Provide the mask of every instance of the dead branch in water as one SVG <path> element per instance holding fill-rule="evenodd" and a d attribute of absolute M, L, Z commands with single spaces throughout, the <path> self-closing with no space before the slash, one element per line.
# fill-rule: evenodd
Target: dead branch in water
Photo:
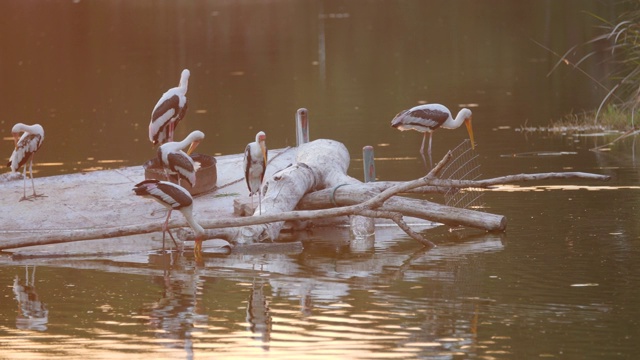
<path fill-rule="evenodd" d="M 471 226 L 490 231 L 503 231 L 507 222 L 502 216 L 430 203 L 422 200 L 397 197 L 403 193 L 449 187 L 487 187 L 515 182 L 540 180 L 565 179 L 609 180 L 608 176 L 577 172 L 510 175 L 498 178 L 474 181 L 468 180 L 442 180 L 437 178 L 437 174 L 450 157 L 449 153 L 429 174 L 419 179 L 406 182 L 362 183 L 345 175 L 349 160 L 348 151 L 341 144 L 330 141 L 316 143 L 326 154 L 318 156 L 314 153 L 318 148 L 307 148 L 298 159 L 298 163 L 274 175 L 269 181 L 270 188 L 263 204 L 263 214 L 244 218 L 200 219 L 201 225 L 207 229 L 208 238 L 217 237 L 233 240 L 244 238 L 252 242 L 267 238 L 274 240 L 285 221 L 299 221 L 349 215 L 387 218 L 392 220 L 410 236 L 426 246 L 434 246 L 431 242 L 411 230 L 403 220 L 403 216 L 414 216 L 447 224 Z M 100 228 L 69 230 L 29 231 L 27 237 L 1 241 L 0 250 L 22 247 L 88 240 L 97 240 L 162 231 L 161 224 L 154 223 L 114 228 Z M 272 207 L 270 211 L 264 206 L 270 202 L 276 205 L 284 193 L 294 193 L 282 208 Z M 282 181 L 288 176 L 301 176 L 307 177 L 303 184 Z M 171 221 L 171 227 L 187 227 L 186 221 Z M 300 205 L 303 210 L 289 211 Z M 269 228 L 263 224 L 280 224 Z M 320 209 L 304 210 L 305 207 L 315 207 Z M 298 189 L 291 189 L 292 184 L 297 184 Z M 307 193 L 319 188 L 324 190 Z M 325 171 L 332 166 L 334 171 Z M 346 206 L 336 207 L 338 203 Z M 359 189 L 355 194 L 352 190 Z"/>
<path fill-rule="evenodd" d="M 636 135 L 636 134 L 640 133 L 640 130 L 634 128 L 627 131 L 612 141 L 606 144 L 601 145 L 590 149 L 590 151 L 598 151 L 603 148 L 605 148 L 612 145 L 618 141 L 630 136 Z"/>

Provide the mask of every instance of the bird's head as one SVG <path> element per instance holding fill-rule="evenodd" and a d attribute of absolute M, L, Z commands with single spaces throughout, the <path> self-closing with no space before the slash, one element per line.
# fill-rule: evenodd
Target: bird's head
<path fill-rule="evenodd" d="M 188 155 L 192 155 L 191 154 L 196 148 L 204 138 L 205 136 L 203 132 L 199 130 L 197 130 L 190 133 L 187 138 L 188 140 L 192 142 L 187 152 Z"/>
<path fill-rule="evenodd" d="M 12 129 L 12 136 L 14 140 L 14 145 L 16 148 L 17 150 L 17 145 L 21 135 L 21 129 L 24 125 L 22 123 L 18 123 L 14 125 Z"/>
<path fill-rule="evenodd" d="M 17 147 L 20 136 L 20 133 L 15 132 L 13 133 L 12 134 L 14 141 L 14 145 L 17 150 Z"/>
<path fill-rule="evenodd" d="M 266 134 L 262 131 L 261 131 L 257 133 L 256 137 L 256 141 L 259 145 L 264 159 L 266 164 L 267 156 L 266 151 Z"/>
<path fill-rule="evenodd" d="M 190 75 L 190 71 L 187 69 L 183 69 L 183 70 L 181 73 L 180 83 L 180 87 L 185 88 L 187 88 Z"/>

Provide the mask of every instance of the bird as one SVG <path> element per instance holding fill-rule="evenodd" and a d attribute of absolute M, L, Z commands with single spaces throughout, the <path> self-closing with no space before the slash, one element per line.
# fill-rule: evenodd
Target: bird
<path fill-rule="evenodd" d="M 186 95 L 188 88 L 188 81 L 191 73 L 188 69 L 184 69 L 181 74 L 179 86 L 170 89 L 163 94 L 156 104 L 152 112 L 149 127 L 149 139 L 155 145 L 164 143 L 168 141 L 173 141 L 173 136 L 175 128 L 180 121 L 184 118 L 188 107 Z"/>
<path fill-rule="evenodd" d="M 259 214 L 261 214 L 261 188 L 268 160 L 266 142 L 266 135 L 263 131 L 259 131 L 256 135 L 255 141 L 248 144 L 245 149 L 244 156 L 244 160 L 245 178 L 253 206 L 253 195 L 257 193 L 259 197 Z"/>
<path fill-rule="evenodd" d="M 24 164 L 23 173 L 24 184 L 23 191 L 23 196 L 20 201 L 29 199 L 26 195 L 26 178 L 27 162 L 29 162 L 29 170 L 31 178 L 33 191 L 32 198 L 45 196 L 42 194 L 36 194 L 32 171 L 34 154 L 39 150 L 43 142 L 44 136 L 44 130 L 42 126 L 38 124 L 30 125 L 26 125 L 22 123 L 18 123 L 13 126 L 12 130 L 15 146 L 14 150 L 6 167 L 10 167 L 12 172 L 17 172 Z"/>
<path fill-rule="evenodd" d="M 197 130 L 192 132 L 183 140 L 179 142 L 169 142 L 165 143 L 158 148 L 157 156 L 164 169 L 168 179 L 168 173 L 172 173 L 177 174 L 179 184 L 183 178 L 193 188 L 196 183 L 196 172 L 200 167 L 200 163 L 193 160 L 190 155 L 193 151 L 205 137 L 202 131 Z M 186 153 L 182 150 L 189 147 Z"/>
<path fill-rule="evenodd" d="M 431 161 L 431 150 L 433 131 L 439 128 L 452 129 L 456 129 L 464 122 L 470 137 L 472 149 L 476 148 L 475 147 L 472 125 L 472 114 L 471 110 L 464 108 L 459 111 L 454 120 L 448 108 L 440 104 L 432 103 L 434 104 L 422 104 L 400 112 L 391 120 L 391 126 L 403 131 L 412 129 L 424 133 L 420 152 L 426 168 L 426 160 L 424 154 L 424 147 L 427 134 L 429 132 L 429 141 L 428 154 Z"/>
<path fill-rule="evenodd" d="M 168 232 L 175 245 L 177 244 L 169 229 L 168 224 L 172 211 L 177 210 L 181 212 L 188 223 L 195 233 L 195 240 L 194 253 L 197 257 L 201 252 L 202 242 L 204 235 L 204 228 L 193 218 L 193 199 L 189 192 L 181 186 L 166 181 L 162 181 L 155 179 L 147 179 L 135 185 L 133 189 L 136 195 L 154 199 L 168 209 L 168 213 L 165 221 L 162 226 L 163 234 L 163 248 L 164 250 L 165 232 Z"/>

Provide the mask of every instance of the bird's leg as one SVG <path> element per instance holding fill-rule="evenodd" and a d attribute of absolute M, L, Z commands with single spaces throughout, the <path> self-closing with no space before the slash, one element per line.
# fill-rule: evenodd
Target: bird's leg
<path fill-rule="evenodd" d="M 427 170 L 428 172 L 429 168 L 427 166 L 426 159 L 424 153 L 424 147 L 427 133 L 425 132 L 423 136 L 423 139 L 422 144 L 420 149 L 420 153 L 425 167 Z M 429 148 L 429 156 L 430 154 L 430 146 Z"/>
<path fill-rule="evenodd" d="M 18 201 L 22 201 L 27 200 L 29 199 L 26 197 L 26 163 L 23 169 L 23 197 Z"/>
<path fill-rule="evenodd" d="M 432 138 L 433 132 L 430 132 L 428 152 L 429 157 L 430 161 L 431 168 L 433 168 L 432 154 L 431 150 L 432 148 Z"/>
<path fill-rule="evenodd" d="M 33 161 L 33 155 L 32 155 L 29 166 L 30 168 L 30 173 L 32 185 L 33 193 L 32 197 L 34 198 L 41 197 L 47 197 L 43 194 L 37 194 L 35 190 L 34 180 L 33 175 L 32 169 Z"/>
<path fill-rule="evenodd" d="M 259 202 L 259 215 L 261 215 L 261 191 L 262 193 L 261 189 L 258 190 Z"/>
<path fill-rule="evenodd" d="M 175 125 L 175 122 L 170 122 L 169 127 L 169 141 L 173 141 Z"/>
<path fill-rule="evenodd" d="M 165 221 L 162 228 L 163 232 L 163 252 L 165 249 L 165 232 L 168 232 L 176 247 L 177 248 L 178 247 L 177 243 L 170 230 L 168 226 L 168 224 L 172 210 L 173 209 L 169 209 L 166 220 Z"/>

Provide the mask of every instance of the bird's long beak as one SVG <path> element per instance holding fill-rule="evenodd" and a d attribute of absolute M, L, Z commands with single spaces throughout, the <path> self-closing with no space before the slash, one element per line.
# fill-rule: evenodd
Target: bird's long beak
<path fill-rule="evenodd" d="M 194 253 L 197 254 L 201 254 L 202 248 L 202 237 L 196 237 L 195 240 Z"/>
<path fill-rule="evenodd" d="M 472 118 L 470 117 L 465 120 L 465 124 L 469 134 L 471 142 L 472 148 L 473 149 L 475 148 L 474 135 L 473 136 L 472 122 Z"/>
<path fill-rule="evenodd" d="M 17 145 L 19 141 L 20 135 L 20 133 L 12 133 L 14 140 L 14 145 L 17 150 Z"/>
<path fill-rule="evenodd" d="M 191 154 L 199 144 L 201 142 L 197 141 L 193 141 L 195 142 L 192 142 L 187 152 L 188 155 L 192 155 Z"/>
<path fill-rule="evenodd" d="M 262 143 L 261 145 L 261 150 L 263 157 L 265 165 L 266 167 L 267 161 L 267 155 L 265 145 L 264 147 Z"/>

